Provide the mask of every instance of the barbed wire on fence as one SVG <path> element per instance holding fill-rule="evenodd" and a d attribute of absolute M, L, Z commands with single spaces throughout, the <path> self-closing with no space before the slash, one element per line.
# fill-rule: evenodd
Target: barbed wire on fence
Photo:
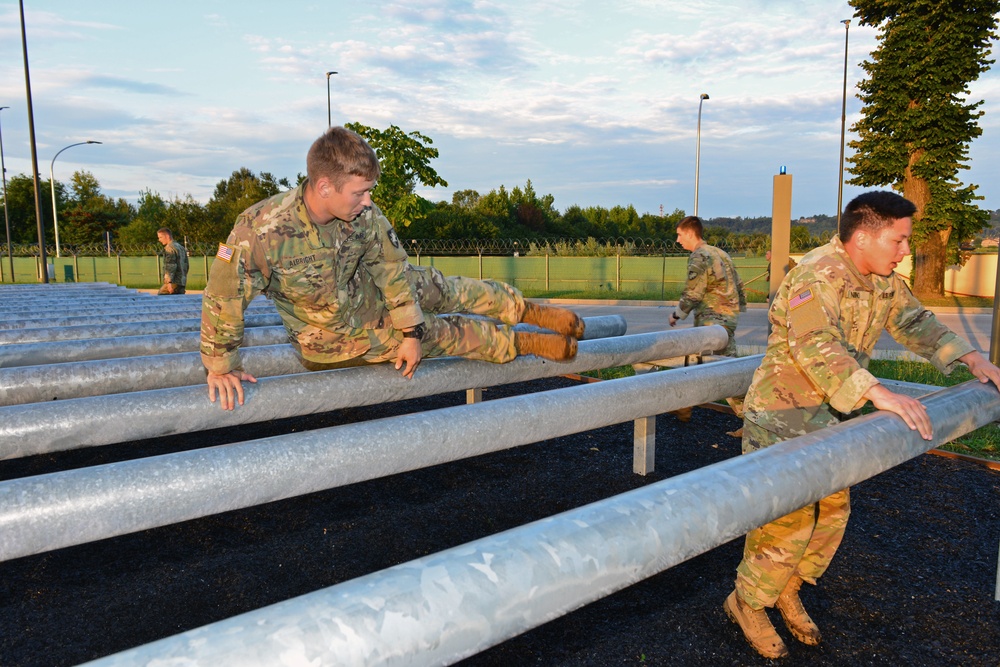
<path fill-rule="evenodd" d="M 675 240 L 635 237 L 617 237 L 613 238 L 533 238 L 477 239 L 400 239 L 410 255 L 469 256 L 583 256 L 602 257 L 619 255 L 630 256 L 682 256 L 688 254 Z M 163 247 L 157 243 L 130 244 L 112 243 L 61 245 L 62 257 L 127 256 L 163 255 Z M 705 239 L 711 244 L 721 248 L 735 257 L 763 257 L 770 246 L 770 237 L 762 239 Z M 190 242 L 186 246 L 189 256 L 212 256 L 218 251 L 218 243 Z M 38 257 L 38 244 L 12 244 L 12 255 L 20 257 Z M 805 247 L 792 248 L 792 253 L 800 253 L 811 249 L 819 243 L 812 243 Z M 46 255 L 55 257 L 55 247 L 46 245 Z M 0 255 L 7 257 L 7 245 L 0 245 Z M 991 247 L 981 251 L 994 251 Z"/>

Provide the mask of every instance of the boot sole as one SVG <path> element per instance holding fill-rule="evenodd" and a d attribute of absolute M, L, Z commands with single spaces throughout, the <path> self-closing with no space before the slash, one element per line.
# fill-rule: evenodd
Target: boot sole
<path fill-rule="evenodd" d="M 738 626 L 745 639 L 755 651 L 762 656 L 769 659 L 777 659 L 789 656 L 788 648 L 782 647 L 784 649 L 773 654 L 769 654 L 757 647 L 748 637 L 734 610 L 732 610 L 730 604 L 735 605 L 737 601 L 731 596 L 724 601 L 723 608 L 726 614 L 731 621 Z"/>
<path fill-rule="evenodd" d="M 787 628 L 794 638 L 805 645 L 814 646 L 818 646 L 821 640 L 821 636 L 812 636 L 814 635 L 802 631 L 791 623 L 789 621 L 782 609 L 778 607 L 780 613 L 783 621 Z"/>

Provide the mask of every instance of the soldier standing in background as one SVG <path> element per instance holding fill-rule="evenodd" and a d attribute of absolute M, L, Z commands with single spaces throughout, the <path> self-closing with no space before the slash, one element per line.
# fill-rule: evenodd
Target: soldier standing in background
<path fill-rule="evenodd" d="M 742 449 L 745 454 L 852 418 L 869 399 L 877 409 L 895 413 L 928 441 L 933 435 L 925 407 L 915 399 L 889 391 L 866 368 L 883 330 L 946 374 L 961 362 L 982 382 L 1000 383 L 1000 370 L 963 339 L 945 327 L 913 297 L 904 278 L 893 271 L 908 251 L 915 205 L 893 192 L 868 192 L 857 197 L 845 207 L 838 237 L 805 255 L 783 281 L 768 312 L 772 327 L 766 352 L 746 396 Z M 771 659 L 789 654 L 765 610 L 776 605 L 793 636 L 807 645 L 819 645 L 820 632 L 800 601 L 799 590 L 803 583 L 814 584 L 827 569 L 843 537 L 850 510 L 848 488 L 752 531 L 746 537 L 744 556 L 737 569 L 735 591 L 724 601 L 724 610 L 760 654 Z"/>
<path fill-rule="evenodd" d="M 737 356 L 735 337 L 739 314 L 746 311 L 746 299 L 742 281 L 730 256 L 724 251 L 703 241 L 703 223 L 697 216 L 687 216 L 677 224 L 677 242 L 691 254 L 688 260 L 686 286 L 677 306 L 670 315 L 669 323 L 672 328 L 693 310 L 695 327 L 718 324 L 724 327 L 728 334 L 728 343 L 722 354 L 731 357 Z M 674 413 L 681 421 L 690 421 L 691 408 L 685 408 Z M 742 417 L 739 400 L 730 399 L 730 403 L 738 417 Z"/>
<path fill-rule="evenodd" d="M 254 297 L 263 293 L 273 300 L 303 365 L 311 370 L 389 361 L 409 379 L 424 356 L 456 356 L 502 363 L 527 353 L 562 362 L 573 358 L 585 324 L 573 311 L 526 302 L 518 289 L 500 282 L 442 275 L 436 268 L 412 266 L 392 226 L 369 197 L 381 172 L 375 152 L 357 133 L 335 126 L 314 142 L 307 156 L 307 179 L 295 189 L 267 199 L 242 212 L 226 243 L 220 244 L 203 297 L 201 352 L 206 369 L 210 401 L 215 401 L 217 391 L 225 410 L 244 403 L 242 380 L 257 381 L 241 365 L 238 349 L 243 339 L 244 311 Z M 518 321 L 533 324 L 556 333 L 531 333 L 512 330 Z M 488 316 L 502 323 L 464 316 L 463 312 Z"/>
<path fill-rule="evenodd" d="M 183 245 L 173 239 L 172 232 L 166 227 L 157 230 L 157 239 L 164 247 L 164 268 L 163 283 L 157 294 L 161 295 L 168 294 L 185 294 L 186 278 L 189 266 L 187 252 Z"/>

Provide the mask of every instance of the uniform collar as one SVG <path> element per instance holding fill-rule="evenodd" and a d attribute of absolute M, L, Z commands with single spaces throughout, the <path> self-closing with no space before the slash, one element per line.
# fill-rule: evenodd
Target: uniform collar
<path fill-rule="evenodd" d="M 322 242 L 319 227 L 311 218 L 308 212 L 304 197 L 305 190 L 309 182 L 307 178 L 296 188 L 295 195 L 295 217 L 301 225 L 305 234 L 306 239 L 312 248 L 320 248 L 324 246 Z"/>

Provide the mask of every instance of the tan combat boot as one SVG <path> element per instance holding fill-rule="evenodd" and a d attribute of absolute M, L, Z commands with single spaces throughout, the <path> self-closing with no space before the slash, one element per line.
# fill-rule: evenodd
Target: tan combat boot
<path fill-rule="evenodd" d="M 772 659 L 788 656 L 788 651 L 783 641 L 778 635 L 765 610 L 755 610 L 745 605 L 734 591 L 726 599 L 723 606 L 728 617 L 741 628 L 745 637 L 754 649 L 764 657 Z"/>
<path fill-rule="evenodd" d="M 583 338 L 585 325 L 582 319 L 574 312 L 566 309 L 527 302 L 521 321 L 525 323 L 530 324 L 559 333 L 579 340 Z"/>
<path fill-rule="evenodd" d="M 538 333 L 515 331 L 515 346 L 519 356 L 529 354 L 556 361 L 567 361 L 575 358 L 577 351 L 577 339 L 558 334 Z"/>
<path fill-rule="evenodd" d="M 687 407 L 668 413 L 675 416 L 680 422 L 685 423 L 690 422 L 692 414 L 692 407 Z"/>
<path fill-rule="evenodd" d="M 799 590 L 803 582 L 801 578 L 793 576 L 789 581 L 777 600 L 775 605 L 779 610 L 788 628 L 796 639 L 805 644 L 815 646 L 820 643 L 821 637 L 819 628 L 812 620 L 804 608 L 799 596 Z"/>

